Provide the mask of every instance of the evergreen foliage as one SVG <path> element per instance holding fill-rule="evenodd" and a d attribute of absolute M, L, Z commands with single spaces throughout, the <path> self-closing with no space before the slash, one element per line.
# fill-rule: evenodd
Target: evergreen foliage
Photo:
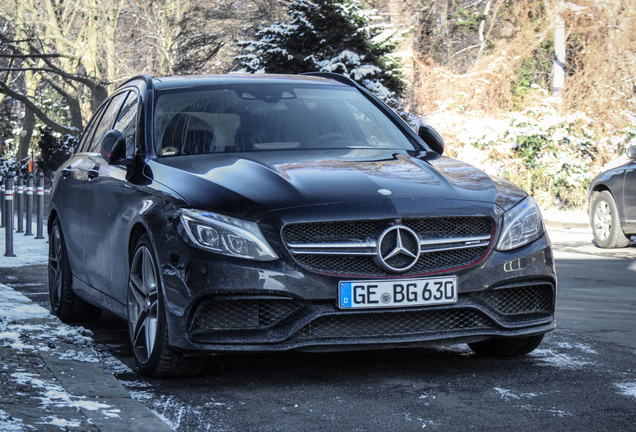
<path fill-rule="evenodd" d="M 278 22 L 257 32 L 258 40 L 238 42 L 247 53 L 236 57 L 244 73 L 278 73 L 295 74 L 315 71 L 340 73 L 354 80 L 368 89 L 394 109 L 399 110 L 400 104 L 397 100 L 405 89 L 399 71 L 399 65 L 390 54 L 406 32 L 380 22 L 374 10 L 366 10 L 355 0 L 282 0 L 290 19 L 289 23 Z"/>
<path fill-rule="evenodd" d="M 70 135 L 63 135 L 54 132 L 48 127 L 40 127 L 40 139 L 38 144 L 40 151 L 40 160 L 37 161 L 38 169 L 48 176 L 51 172 L 56 170 L 72 155 L 72 151 L 78 138 Z"/>

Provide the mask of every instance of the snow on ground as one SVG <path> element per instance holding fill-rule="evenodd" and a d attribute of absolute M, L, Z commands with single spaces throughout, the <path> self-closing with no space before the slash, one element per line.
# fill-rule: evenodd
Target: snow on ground
<path fill-rule="evenodd" d="M 621 394 L 632 397 L 632 398 L 636 399 L 636 383 L 632 382 L 628 383 L 617 383 L 613 384 L 619 389 L 620 394 Z"/>
<path fill-rule="evenodd" d="M 18 267 L 37 264 L 46 264 L 48 257 L 48 233 L 44 232 L 44 239 L 36 239 L 35 235 L 27 236 L 21 233 L 13 232 L 13 253 L 16 257 L 9 257 L 5 256 L 6 252 L 6 227 L 0 228 L 0 267 L 5 268 Z M 33 232 L 36 233 L 36 226 L 34 222 L 33 227 Z M 17 225 L 17 222 L 14 222 L 14 229 Z"/>
<path fill-rule="evenodd" d="M 21 419 L 14 418 L 4 411 L 0 409 L 0 422 L 1 430 L 5 432 L 20 432 L 25 431 L 26 427 Z"/>
<path fill-rule="evenodd" d="M 14 351 L 16 356 L 25 352 L 31 353 L 46 352 L 56 354 L 60 359 L 95 363 L 100 361 L 92 349 L 85 349 L 92 344 L 91 332 L 81 327 L 65 325 L 52 316 L 48 310 L 34 303 L 24 295 L 4 285 L 0 285 L 0 347 Z M 40 409 L 67 407 L 92 411 L 99 411 L 105 418 L 119 417 L 118 410 L 108 405 L 70 394 L 54 379 L 46 379 L 32 371 L 16 370 L 8 374 L 9 380 L 32 389 L 40 403 Z M 47 263 L 48 240 L 14 233 L 13 251 L 16 257 L 7 257 L 0 254 L 0 267 L 8 268 Z M 0 409 L 0 430 L 21 431 L 28 428 L 21 419 L 16 419 Z M 77 421 L 61 418 L 56 415 L 42 418 L 43 423 L 65 428 L 72 428 L 81 426 Z M 5 252 L 5 228 L 0 228 L 0 251 Z M 59 349 L 61 341 L 79 349 Z M 6 371 L 8 365 L 0 365 Z"/>

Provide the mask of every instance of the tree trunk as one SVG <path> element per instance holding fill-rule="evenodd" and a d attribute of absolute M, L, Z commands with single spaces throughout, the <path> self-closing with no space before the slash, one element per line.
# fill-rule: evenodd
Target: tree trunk
<path fill-rule="evenodd" d="M 553 92 L 557 95 L 561 95 L 563 90 L 565 77 L 564 68 L 566 53 L 565 32 L 563 19 L 561 10 L 559 10 L 556 17 L 555 36 L 555 52 L 554 69 Z"/>
<path fill-rule="evenodd" d="M 20 137 L 18 151 L 16 155 L 16 161 L 20 161 L 24 159 L 29 156 L 29 150 L 35 124 L 35 116 L 33 112 L 29 109 L 25 107 L 25 113 L 22 126 L 22 129 L 20 133 Z"/>

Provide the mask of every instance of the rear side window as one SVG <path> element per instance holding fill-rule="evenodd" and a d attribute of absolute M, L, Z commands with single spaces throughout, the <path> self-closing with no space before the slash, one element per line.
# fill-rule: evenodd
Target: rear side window
<path fill-rule="evenodd" d="M 99 151 L 99 146 L 102 136 L 107 132 L 112 129 L 120 108 L 124 100 L 128 94 L 128 92 L 119 94 L 112 98 L 103 115 L 99 122 L 96 126 L 94 135 L 91 138 L 90 143 L 86 142 L 83 151 L 94 153 Z"/>

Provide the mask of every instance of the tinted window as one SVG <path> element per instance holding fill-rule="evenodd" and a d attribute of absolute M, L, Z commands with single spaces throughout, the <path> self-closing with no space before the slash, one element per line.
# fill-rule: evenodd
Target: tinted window
<path fill-rule="evenodd" d="M 135 135 L 136 129 L 136 124 L 138 109 L 138 96 L 136 92 L 129 92 L 127 97 L 118 115 L 113 128 L 122 132 L 126 140 L 127 154 L 130 156 L 134 154 Z"/>
<path fill-rule="evenodd" d="M 95 127 L 99 122 L 99 120 L 103 114 L 106 107 L 105 105 L 94 115 L 85 130 L 78 145 L 78 152 L 86 152 L 90 146 L 94 137 Z"/>
<path fill-rule="evenodd" d="M 236 85 L 158 92 L 156 100 L 154 126 L 154 144 L 159 156 L 169 156 L 240 151 L 255 151 L 289 149 L 356 148 L 399 149 L 414 150 L 414 145 L 404 133 L 378 108 L 354 88 L 347 87 L 272 83 L 253 85 Z"/>
<path fill-rule="evenodd" d="M 91 140 L 90 144 L 86 144 L 88 148 L 83 151 L 92 152 L 98 152 L 101 137 L 107 132 L 112 129 L 113 125 L 122 103 L 127 94 L 127 92 L 114 96 L 106 108 L 104 114 L 100 120 L 96 127 L 95 133 Z"/>

